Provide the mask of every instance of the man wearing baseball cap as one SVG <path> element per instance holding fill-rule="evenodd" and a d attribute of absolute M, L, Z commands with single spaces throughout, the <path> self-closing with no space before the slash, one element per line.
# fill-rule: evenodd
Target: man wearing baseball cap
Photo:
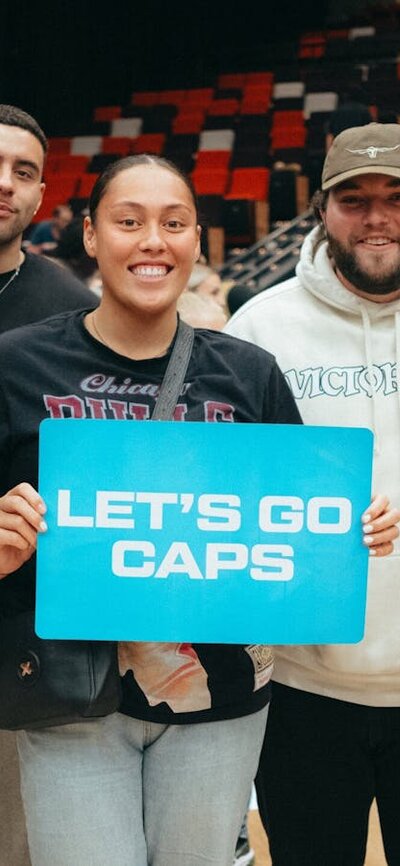
<path fill-rule="evenodd" d="M 375 435 L 373 491 L 383 491 L 396 506 L 400 499 L 400 125 L 373 123 L 343 131 L 334 141 L 324 163 L 321 191 L 314 196 L 318 225 L 304 241 L 295 277 L 256 296 L 234 315 L 226 330 L 273 351 L 292 388 L 305 424 L 370 427 Z M 387 864 L 397 866 L 400 862 L 400 822 L 397 815 L 400 796 L 400 571 L 398 542 L 393 556 L 380 558 L 392 548 L 386 527 L 389 515 L 396 516 L 385 501 L 382 515 L 371 528 L 379 495 L 366 516 L 363 533 L 371 554 L 365 636 L 357 645 L 277 647 L 272 703 L 257 783 L 260 812 L 268 834 L 273 866 L 360 866 L 364 864 L 369 812 L 374 796 L 377 801 Z"/>

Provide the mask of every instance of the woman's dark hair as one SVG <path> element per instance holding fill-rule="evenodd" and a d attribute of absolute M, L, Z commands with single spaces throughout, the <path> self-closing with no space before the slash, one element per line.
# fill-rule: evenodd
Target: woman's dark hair
<path fill-rule="evenodd" d="M 128 156 L 110 164 L 98 178 L 95 183 L 89 201 L 89 210 L 91 221 L 95 224 L 97 209 L 111 182 L 115 177 L 124 171 L 137 166 L 147 165 L 159 167 L 169 171 L 174 174 L 183 181 L 189 192 L 193 202 L 197 216 L 198 210 L 197 197 L 192 183 L 190 179 L 177 165 L 165 158 L 156 155 L 143 153 L 136 155 Z"/>

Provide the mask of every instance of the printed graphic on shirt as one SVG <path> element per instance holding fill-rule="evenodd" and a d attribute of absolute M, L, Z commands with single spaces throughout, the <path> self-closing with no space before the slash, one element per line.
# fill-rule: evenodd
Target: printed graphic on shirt
<path fill-rule="evenodd" d="M 97 374 L 86 378 L 80 383 L 81 393 L 61 395 L 43 394 L 44 404 L 49 417 L 54 419 L 73 418 L 78 419 L 121 420 L 148 420 L 151 415 L 151 408 L 160 392 L 160 385 L 153 383 L 136 383 L 129 377 L 120 382 L 113 375 Z M 205 400 L 203 404 L 203 420 L 207 422 L 234 422 L 235 411 L 233 405 L 219 401 Z M 185 421 L 188 411 L 188 402 L 177 402 L 173 416 L 174 421 Z M 185 383 L 182 390 L 182 396 L 186 395 L 192 383 Z"/>
<path fill-rule="evenodd" d="M 336 397 L 340 395 L 347 397 L 352 397 L 358 394 L 362 394 L 371 397 L 373 393 L 381 392 L 385 397 L 397 391 L 397 378 L 396 365 L 388 362 L 380 365 L 373 364 L 370 370 L 364 365 L 343 367 L 335 366 L 326 368 L 322 367 L 311 367 L 298 370 L 292 368 L 283 372 L 296 400 L 307 398 L 315 398 L 321 396 Z M 371 373 L 373 378 L 371 383 Z"/>
<path fill-rule="evenodd" d="M 269 681 L 272 675 L 274 660 L 272 649 L 268 646 L 260 644 L 249 645 L 244 648 L 250 657 L 253 663 L 255 671 L 255 678 L 254 691 L 266 685 Z"/>
<path fill-rule="evenodd" d="M 207 673 L 202 666 L 192 644 L 186 643 L 120 642 L 118 646 L 120 676 L 124 676 L 130 669 L 151 706 L 166 702 L 174 713 L 192 712 L 211 708 L 211 697 L 208 687 Z"/>

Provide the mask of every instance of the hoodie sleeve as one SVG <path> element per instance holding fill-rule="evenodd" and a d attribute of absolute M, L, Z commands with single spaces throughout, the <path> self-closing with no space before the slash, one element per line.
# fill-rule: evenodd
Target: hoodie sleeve
<path fill-rule="evenodd" d="M 245 304 L 229 319 L 224 328 L 224 332 L 241 339 L 259 346 L 260 342 L 257 340 L 257 336 L 252 326 L 253 321 L 252 308 L 252 301 Z"/>

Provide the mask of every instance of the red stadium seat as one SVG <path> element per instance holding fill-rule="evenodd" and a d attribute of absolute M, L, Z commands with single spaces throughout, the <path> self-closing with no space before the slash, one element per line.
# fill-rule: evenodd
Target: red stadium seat
<path fill-rule="evenodd" d="M 148 153 L 160 155 L 163 151 L 166 139 L 166 135 L 163 133 L 144 133 L 133 140 L 131 151 L 133 154 L 144 153 Z"/>
<path fill-rule="evenodd" d="M 303 127 L 291 127 L 281 129 L 272 130 L 271 137 L 271 142 L 273 150 L 284 148 L 303 148 L 305 144 L 307 135 L 307 130 Z"/>
<path fill-rule="evenodd" d="M 267 114 L 271 106 L 271 100 L 270 96 L 258 97 L 252 96 L 244 96 L 240 105 L 240 115 L 254 115 L 256 114 L 261 115 Z"/>
<path fill-rule="evenodd" d="M 219 90 L 228 89 L 242 89 L 244 85 L 245 81 L 245 75 L 242 73 L 226 73 L 224 74 L 220 74 L 217 81 L 218 87 Z"/>
<path fill-rule="evenodd" d="M 159 96 L 159 92 L 150 91 L 141 92 L 133 93 L 131 97 L 131 104 L 139 106 L 153 106 L 158 104 Z"/>
<path fill-rule="evenodd" d="M 268 197 L 270 171 L 266 168 L 237 168 L 232 171 L 231 182 L 227 193 L 225 199 L 247 199 L 257 201 L 267 201 Z"/>
<path fill-rule="evenodd" d="M 75 177 L 86 171 L 88 165 L 90 160 L 88 156 L 82 155 L 76 155 L 64 154 L 66 155 L 53 156 L 49 155 L 46 163 L 45 170 L 46 175 L 50 175 L 53 177 L 58 174 L 65 176 L 71 175 Z"/>
<path fill-rule="evenodd" d="M 211 102 L 208 106 L 207 111 L 208 115 L 217 116 L 232 116 L 238 113 L 239 107 L 239 103 L 238 99 L 230 98 L 226 99 L 216 99 Z"/>
<path fill-rule="evenodd" d="M 69 154 L 71 146 L 71 137 L 52 137 L 48 139 L 49 151 L 49 155 Z"/>
<path fill-rule="evenodd" d="M 134 140 L 128 137 L 108 136 L 103 138 L 101 149 L 102 153 L 114 153 L 123 156 L 128 155 L 131 151 L 132 144 Z"/>
<path fill-rule="evenodd" d="M 97 122 L 109 121 L 121 117 L 121 106 L 103 106 L 95 108 L 94 113 L 94 121 Z"/>
<path fill-rule="evenodd" d="M 304 127 L 304 115 L 302 110 L 275 110 L 273 115 L 272 126 L 273 131 L 277 129 L 299 127 Z"/>
<path fill-rule="evenodd" d="M 305 33 L 300 37 L 300 46 L 308 45 L 317 45 L 322 42 L 326 42 L 326 33 L 323 31 L 317 31 L 319 32 Z"/>
<path fill-rule="evenodd" d="M 79 172 L 74 175 L 53 174 L 51 178 L 51 193 L 52 197 L 57 197 L 58 203 L 62 203 L 75 195 L 79 178 Z"/>
<path fill-rule="evenodd" d="M 185 90 L 167 90 L 161 91 L 158 95 L 158 105 L 173 105 L 178 106 L 184 101 L 185 97 Z"/>
<path fill-rule="evenodd" d="M 240 109 L 240 114 L 260 114 L 267 113 L 271 106 L 272 92 L 272 82 L 256 82 L 247 82 L 244 88 Z"/>
<path fill-rule="evenodd" d="M 267 95 L 271 95 L 273 91 L 273 81 L 247 81 L 243 89 L 243 95 L 258 95 L 262 96 Z"/>
<path fill-rule="evenodd" d="M 214 88 L 196 88 L 185 91 L 185 96 L 182 105 L 190 105 L 193 107 L 207 107 L 213 100 Z"/>
<path fill-rule="evenodd" d="M 82 175 L 79 181 L 77 189 L 77 195 L 82 198 L 91 196 L 90 195 L 93 187 L 96 180 L 99 175 L 94 173 L 90 173 Z"/>
<path fill-rule="evenodd" d="M 226 168 L 197 168 L 196 166 L 191 176 L 197 195 L 224 195 L 228 186 L 229 172 Z"/>
<path fill-rule="evenodd" d="M 46 160 L 45 169 L 45 175 L 51 175 L 55 173 L 59 173 L 61 168 L 62 155 L 59 154 L 49 153 Z"/>
<path fill-rule="evenodd" d="M 322 58 L 325 53 L 325 43 L 320 45 L 304 46 L 299 49 L 298 56 L 299 59 L 315 59 Z"/>
<path fill-rule="evenodd" d="M 196 169 L 228 169 L 232 153 L 229 151 L 220 150 L 216 151 L 210 150 L 200 150 L 196 155 Z"/>
<path fill-rule="evenodd" d="M 274 78 L 274 73 L 269 71 L 258 72 L 245 73 L 245 85 L 250 83 L 255 84 L 273 84 Z"/>
<path fill-rule="evenodd" d="M 181 134 L 198 134 L 202 129 L 204 124 L 205 110 L 201 108 L 199 110 L 188 112 L 180 112 L 174 119 L 172 125 L 172 132 L 174 135 Z"/>

